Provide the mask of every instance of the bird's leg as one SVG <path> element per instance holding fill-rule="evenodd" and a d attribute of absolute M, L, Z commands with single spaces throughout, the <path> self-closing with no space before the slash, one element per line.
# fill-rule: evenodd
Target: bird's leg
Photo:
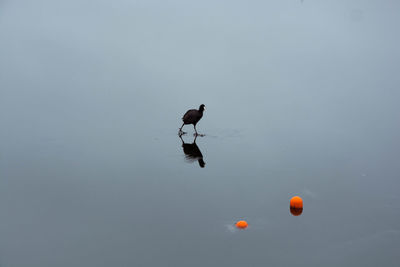
<path fill-rule="evenodd" d="M 195 137 L 200 136 L 202 137 L 206 135 L 203 134 L 200 134 L 198 133 L 195 125 L 194 126 L 195 132 L 194 136 L 197 136 Z"/>
<path fill-rule="evenodd" d="M 195 123 L 194 126 L 195 132 L 195 136 L 197 136 L 198 135 Z"/>
<path fill-rule="evenodd" d="M 179 132 L 178 133 L 180 137 L 182 135 L 186 133 L 182 131 L 182 129 L 184 125 L 184 122 L 180 128 L 179 127 Z"/>

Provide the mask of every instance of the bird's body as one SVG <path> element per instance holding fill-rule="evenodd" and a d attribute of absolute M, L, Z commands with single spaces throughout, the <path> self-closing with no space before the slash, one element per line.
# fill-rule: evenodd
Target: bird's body
<path fill-rule="evenodd" d="M 182 118 L 182 120 L 184 123 L 185 124 L 191 124 L 195 125 L 201 119 L 203 115 L 203 112 L 199 112 L 199 111 L 195 109 L 191 109 L 186 112 Z"/>
<path fill-rule="evenodd" d="M 182 127 L 187 124 L 193 124 L 197 135 L 196 125 L 203 116 L 203 113 L 205 109 L 205 105 L 203 103 L 201 106 L 200 104 L 199 110 L 193 109 L 188 110 L 184 115 L 182 118 L 183 123 L 180 129 L 180 133 L 184 133 L 182 131 Z"/>

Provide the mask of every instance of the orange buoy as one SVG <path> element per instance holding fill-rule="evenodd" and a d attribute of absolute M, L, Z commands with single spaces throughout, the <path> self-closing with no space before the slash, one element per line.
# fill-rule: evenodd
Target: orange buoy
<path fill-rule="evenodd" d="M 291 198 L 290 203 L 290 211 L 293 216 L 298 216 L 302 214 L 303 208 L 303 200 L 299 196 L 295 196 Z"/>
<path fill-rule="evenodd" d="M 302 209 L 303 207 L 303 202 L 302 198 L 299 197 L 299 196 L 295 196 L 291 198 L 290 203 L 290 207 L 293 208 Z"/>
<path fill-rule="evenodd" d="M 242 220 L 241 220 L 236 223 L 236 227 L 240 229 L 244 229 L 248 227 L 248 223 L 246 221 Z"/>

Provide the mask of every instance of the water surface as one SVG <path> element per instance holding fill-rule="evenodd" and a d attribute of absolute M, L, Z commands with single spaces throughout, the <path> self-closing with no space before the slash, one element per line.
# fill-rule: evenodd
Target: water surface
<path fill-rule="evenodd" d="M 400 7 L 398 1 L 331 1 L 320 3 L 313 1 L 234 1 L 190 3 L 182 1 L 69 1 L 62 3 L 42 1 L 1 1 L 0 7 L 0 266 L 348 266 L 398 266 L 400 241 L 399 175 L 400 171 L 399 79 L 400 45 L 398 31 Z M 206 110 L 196 129 L 206 136 L 194 139 L 192 126 L 184 126 L 188 134 L 183 136 L 186 152 L 177 133 L 185 110 L 206 104 Z M 300 194 L 305 204 L 302 216 L 292 216 L 289 210 L 289 198 Z M 246 219 L 250 226 L 242 232 L 232 226 L 239 219 Z M 199 164 L 199 150 L 204 164 Z"/>

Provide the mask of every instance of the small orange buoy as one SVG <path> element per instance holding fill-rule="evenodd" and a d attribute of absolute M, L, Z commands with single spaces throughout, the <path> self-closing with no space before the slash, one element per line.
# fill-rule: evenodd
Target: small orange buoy
<path fill-rule="evenodd" d="M 290 206 L 291 208 L 302 209 L 303 207 L 303 202 L 302 198 L 299 197 L 299 196 L 295 196 L 291 198 L 290 202 Z"/>
<path fill-rule="evenodd" d="M 248 223 L 246 221 L 242 220 L 241 220 L 236 223 L 236 227 L 240 229 L 244 229 L 248 227 Z"/>

